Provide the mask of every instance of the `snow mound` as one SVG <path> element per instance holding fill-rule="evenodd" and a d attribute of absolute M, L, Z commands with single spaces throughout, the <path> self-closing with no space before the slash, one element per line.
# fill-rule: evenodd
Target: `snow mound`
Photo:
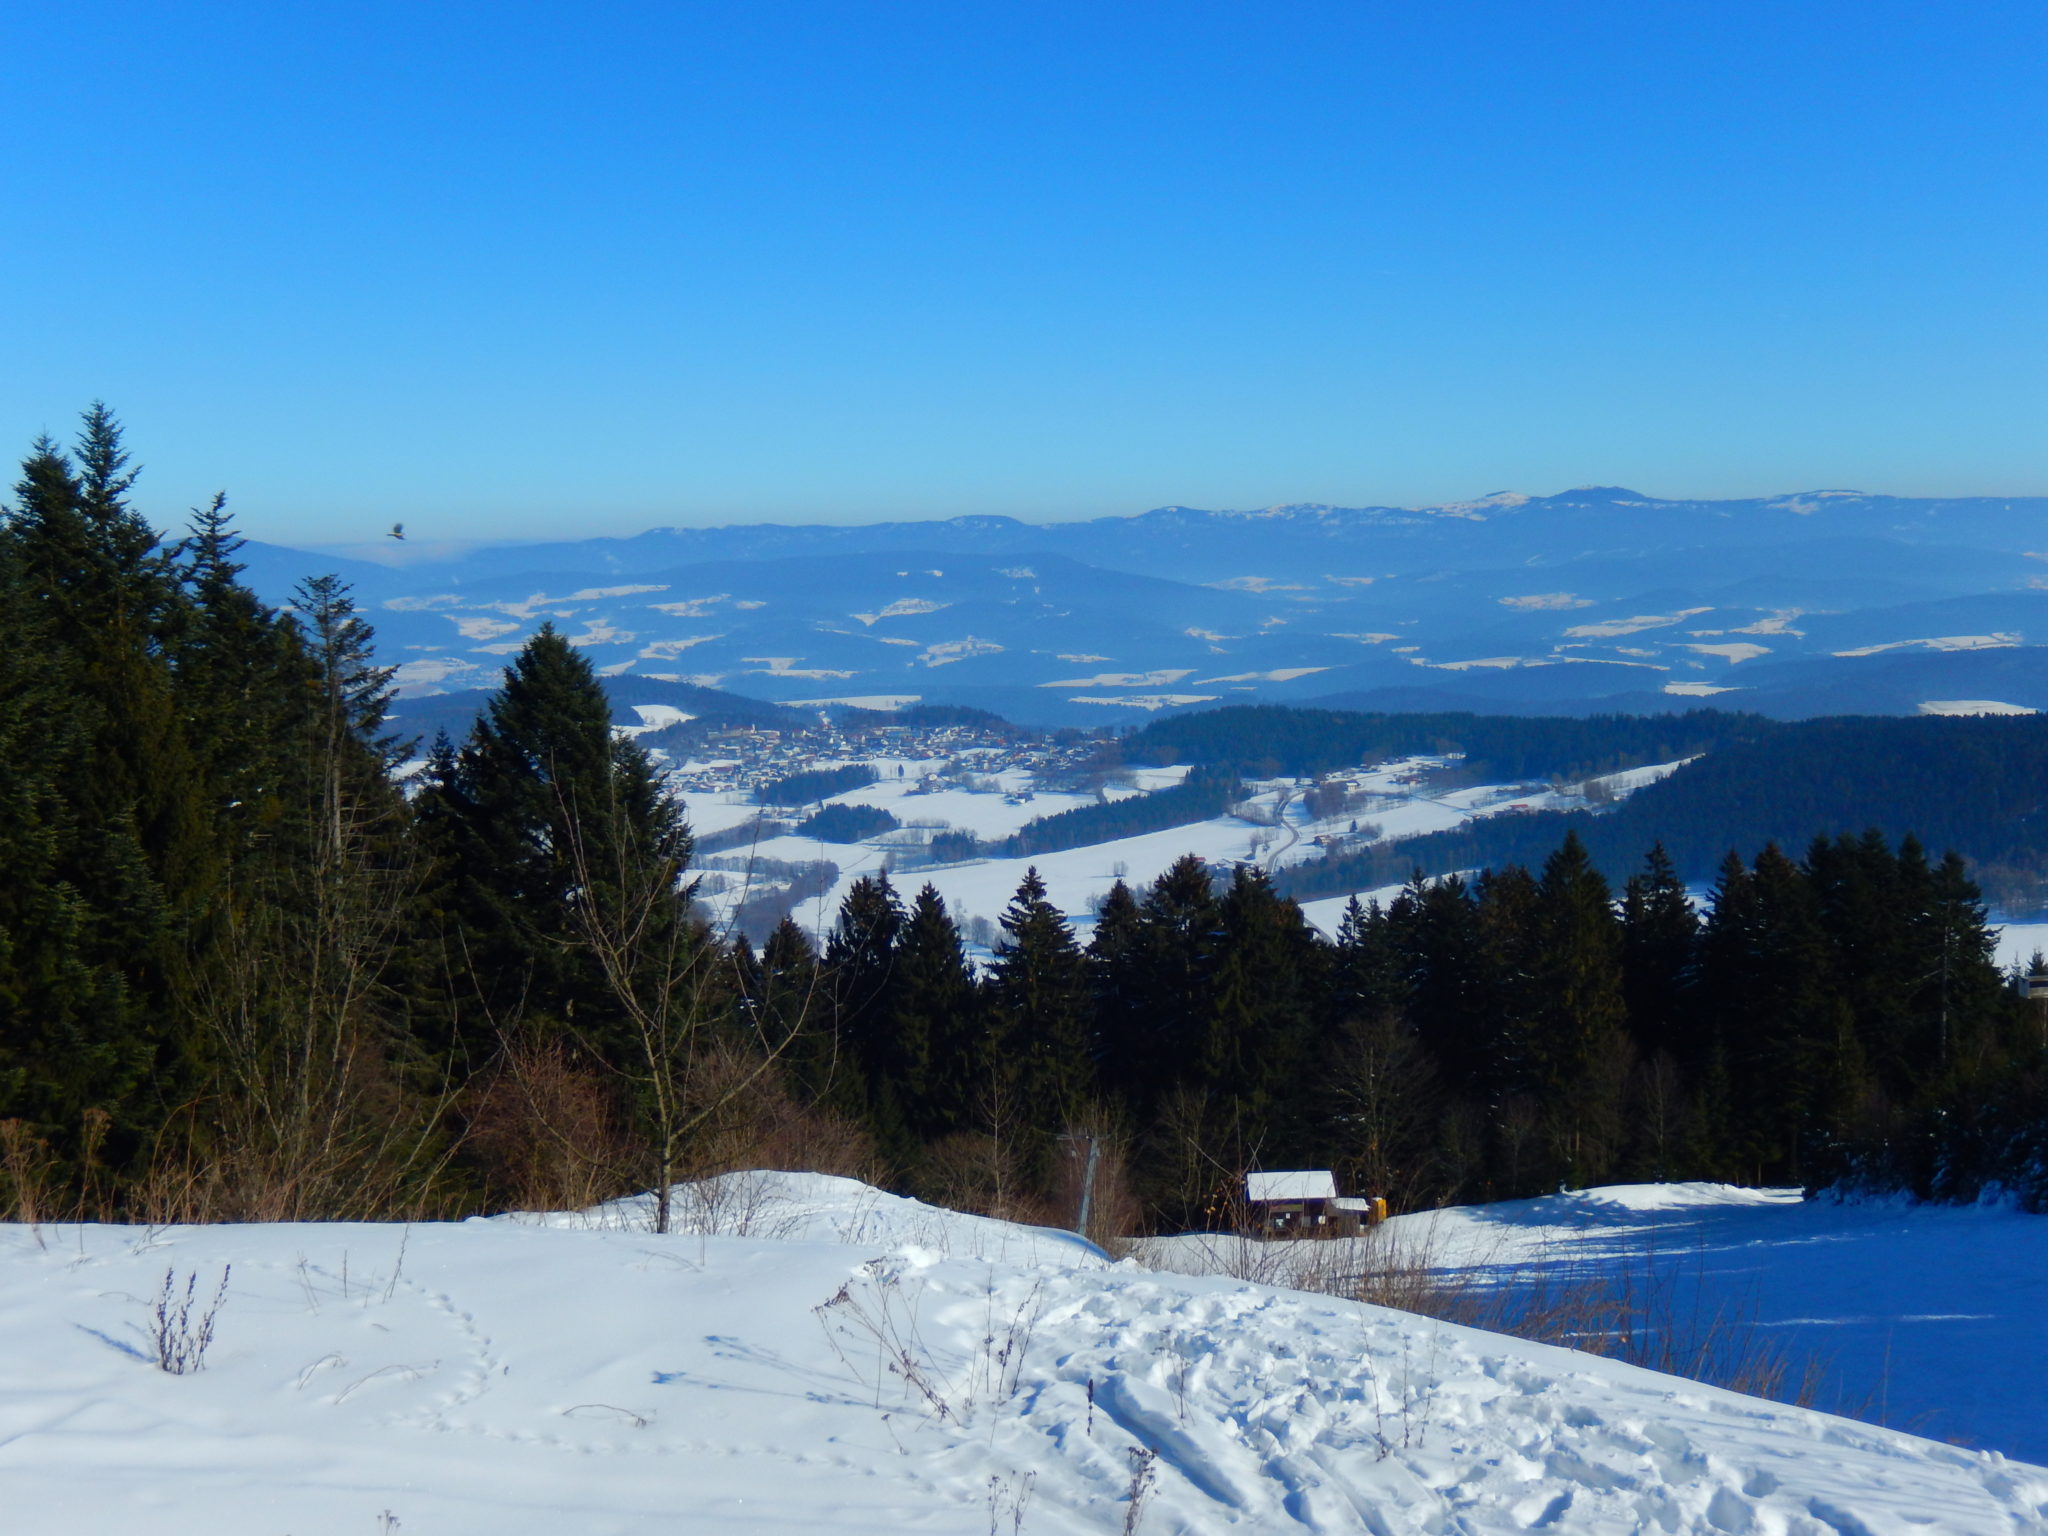
<path fill-rule="evenodd" d="M 1071 1232 L 1018 1224 L 943 1208 L 888 1193 L 851 1177 L 758 1169 L 675 1186 L 671 1195 L 670 1230 L 677 1235 L 747 1237 L 796 1242 L 851 1244 L 894 1251 L 917 1250 L 941 1258 L 967 1258 L 1028 1265 L 1049 1263 L 1085 1266 L 1110 1262 L 1100 1249 Z M 523 1224 L 575 1229 L 650 1232 L 654 1224 L 655 1197 L 645 1193 L 575 1213 L 520 1213 L 497 1219 Z"/>
<path fill-rule="evenodd" d="M 962 1254 L 1001 1227 L 898 1201 L 848 1181 L 791 1175 L 778 1178 L 776 1237 L 631 1231 L 632 1205 L 577 1216 L 422 1225 L 0 1228 L 0 1463 L 10 1530 L 89 1536 L 276 1536 L 276 1532 L 488 1532 L 495 1536 L 784 1533 L 1260 1533 L 1765 1532 L 1769 1534 L 2048 1531 L 2048 1471 L 1597 1359 L 1368 1306 L 1224 1279 L 1151 1274 L 1020 1228 L 1006 1242 L 1045 1261 Z M 202 1303 L 226 1270 L 227 1294 L 202 1371 L 176 1377 L 154 1368 L 152 1297 L 196 1275 Z"/>

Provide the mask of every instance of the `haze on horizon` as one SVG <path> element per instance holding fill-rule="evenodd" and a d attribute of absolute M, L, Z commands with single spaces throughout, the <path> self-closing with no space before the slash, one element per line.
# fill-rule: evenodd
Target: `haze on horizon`
<path fill-rule="evenodd" d="M 359 544 L 401 520 L 416 539 L 464 542 L 633 533 L 651 526 L 1004 515 L 1046 521 L 1193 506 L 1429 504 L 1608 483 L 1669 497 L 1749 497 L 1836 486 L 1910 496 L 2048 492 L 2042 68 L 2048 11 L 1899 3 L 1314 4 L 1258 16 L 1231 6 L 643 6 L 30 2 L 0 12 L 0 46 L 21 61 L 0 104 L 14 217 L 0 251 L 0 418 L 11 454 L 104 397 L 129 424 L 144 511 L 166 527 L 222 485 L 248 535 L 285 544 Z"/>

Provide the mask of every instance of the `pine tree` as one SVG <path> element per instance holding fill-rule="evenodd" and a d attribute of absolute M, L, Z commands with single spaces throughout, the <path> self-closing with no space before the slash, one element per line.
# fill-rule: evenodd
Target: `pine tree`
<path fill-rule="evenodd" d="M 442 901 L 455 919 L 444 961 L 469 1003 L 463 1027 L 473 1052 L 519 1019 L 565 1035 L 600 1064 L 637 1061 L 643 1053 L 615 971 L 594 946 L 593 922 L 647 956 L 666 955 L 680 943 L 689 899 L 678 883 L 692 846 L 679 804 L 668 796 L 645 750 L 611 730 L 609 703 L 590 663 L 546 623 L 515 659 L 459 754 L 431 763 L 421 811 L 441 865 Z"/>
<path fill-rule="evenodd" d="M 999 921 L 1006 937 L 997 946 L 989 987 L 999 1020 L 999 1049 L 1017 1077 L 1019 1101 L 1043 1144 L 1033 1152 L 1041 1155 L 1054 1135 L 1076 1123 L 1095 1090 L 1095 1074 L 1087 1050 L 1087 965 L 1064 914 L 1047 897 L 1045 884 L 1033 865 L 1028 871 Z"/>
<path fill-rule="evenodd" d="M 51 663 L 55 707 L 38 725 L 65 752 L 53 779 L 57 802 L 46 806 L 48 917 L 64 939 L 42 962 L 47 1013 L 24 1025 L 39 1041 L 27 1110 L 51 1129 L 76 1128 L 88 1111 L 111 1116 L 108 1155 L 117 1163 L 142 1156 L 168 1105 L 181 1101 L 193 1087 L 192 1043 L 185 1035 L 178 990 L 200 959 L 190 948 L 198 926 L 217 897 L 221 864 L 212 839 L 211 798 L 192 750 L 168 653 L 185 617 L 185 601 L 152 531 L 126 500 L 134 478 L 112 414 L 96 404 L 86 415 L 75 463 L 45 438 L 26 459 L 3 540 L 16 603 Z"/>
<path fill-rule="evenodd" d="M 1628 1065 L 1623 988 L 1621 932 L 1604 877 L 1593 867 L 1575 832 L 1546 862 L 1539 888 L 1538 939 L 1530 1066 L 1544 1110 L 1553 1171 L 1574 1188 L 1600 1180 L 1611 1172 L 1622 1142 L 1621 1106 Z"/>
<path fill-rule="evenodd" d="M 914 899 L 894 949 L 887 1016 L 877 1061 L 877 1093 L 894 1099 L 910 1134 L 928 1140 L 960 1128 L 971 1119 L 975 1099 L 986 1084 L 985 1034 L 959 933 L 936 889 L 927 882 Z"/>
<path fill-rule="evenodd" d="M 1680 1062 L 1691 1058 L 1686 1037 L 1686 1011 L 1694 970 L 1699 920 L 1684 885 L 1660 842 L 1653 846 L 1640 873 L 1625 884 L 1622 908 L 1622 958 L 1624 995 L 1630 1032 L 1645 1059 L 1662 1051 Z"/>
<path fill-rule="evenodd" d="M 1243 1146 L 1259 1149 L 1261 1158 L 1291 1161 L 1306 1154 L 1299 1103 L 1309 1071 L 1316 1024 L 1322 1008 L 1325 962 L 1323 948 L 1291 899 L 1280 897 L 1263 871 L 1240 864 L 1218 906 L 1220 938 L 1198 1074 L 1219 1101 L 1231 1103 Z"/>
<path fill-rule="evenodd" d="M 847 1087 L 859 1087 L 862 1111 L 878 1142 L 900 1156 L 910 1137 L 902 1106 L 894 1093 L 878 1098 L 878 1090 L 888 1068 L 887 1028 L 896 949 L 904 922 L 903 907 L 885 871 L 858 878 L 843 898 L 835 925 L 827 939 L 824 970 L 839 1038 L 854 1070 Z"/>
<path fill-rule="evenodd" d="M 1176 1081 L 1192 1078 L 1198 1071 L 1207 1036 L 1214 974 L 1222 938 L 1221 914 L 1208 871 L 1195 855 L 1184 855 L 1154 882 L 1140 902 L 1135 1004 L 1144 1025 L 1135 1085 L 1140 1104 L 1151 1105 Z"/>

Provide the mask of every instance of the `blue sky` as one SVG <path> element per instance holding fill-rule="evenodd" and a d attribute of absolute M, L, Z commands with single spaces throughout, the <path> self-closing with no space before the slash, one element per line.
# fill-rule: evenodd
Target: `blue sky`
<path fill-rule="evenodd" d="M 2047 7 L 2013 4 L 1775 3 L 1023 4 L 114 4 L 17 0 L 0 10 L 0 183 L 0 423 L 19 445 L 103 396 L 125 416 L 160 521 L 225 485 L 247 531 L 279 542 L 356 540 L 400 518 L 421 538 L 531 537 L 745 520 L 840 521 L 985 512 L 1060 519 L 1181 504 L 1406 503 L 1614 482 L 1666 495 L 1740 495 L 1833 485 L 1909 493 L 2048 493 Z"/>

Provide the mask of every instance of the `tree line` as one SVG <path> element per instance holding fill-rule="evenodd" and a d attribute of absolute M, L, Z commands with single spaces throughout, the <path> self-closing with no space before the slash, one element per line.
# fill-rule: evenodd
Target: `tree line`
<path fill-rule="evenodd" d="M 1487 817 L 1447 831 L 1375 845 L 1289 870 L 1287 889 L 1303 897 L 1379 887 L 1400 881 L 1416 866 L 1435 871 L 1539 860 L 1570 831 L 1603 863 L 1622 864 L 1658 842 L 1688 880 L 1708 880 L 1729 846 L 1800 845 L 1817 832 L 1878 827 L 1900 837 L 1910 828 L 1931 845 L 1958 849 L 1969 858 L 1976 877 L 2008 913 L 2039 912 L 2048 893 L 2048 717 L 1839 717 L 1790 723 L 1756 739 L 1729 741 L 1609 809 Z"/>
<path fill-rule="evenodd" d="M 953 1204 L 1066 1221 L 1079 1148 L 1092 1139 L 1134 1222 L 1166 1227 L 1218 1219 L 1247 1167 L 1335 1166 L 1349 1187 L 1412 1206 L 1636 1177 L 1866 1183 L 1961 1199 L 1998 1180 L 2035 1198 L 2042 1142 L 2040 1021 L 1993 965 L 1984 909 L 1961 861 L 1874 834 L 1727 859 L 1703 914 L 1660 849 L 1617 893 L 1573 836 L 1532 868 L 1506 863 L 1475 878 L 1415 879 L 1384 909 L 1354 903 L 1330 940 L 1256 867 L 1214 871 L 1190 855 L 1144 886 L 1114 885 L 1083 938 L 1031 871 L 1004 912 L 992 959 L 976 966 L 940 893 L 857 880 L 820 944 L 787 920 L 755 946 L 714 926 L 695 895 L 686 815 L 642 745 L 613 731 L 602 684 L 577 648 L 546 625 L 521 649 L 473 726 L 419 749 L 390 730 L 391 678 L 342 582 L 316 577 L 279 612 L 239 581 L 237 538 L 219 497 L 168 547 L 136 513 L 118 424 L 95 406 L 75 446 L 33 445 L 0 538 L 0 1130 L 0 1176 L 12 1211 L 196 1219 L 377 1217 L 584 1204 L 651 1189 L 660 1224 L 676 1181 L 728 1167 L 778 1164 L 854 1173 Z"/>

